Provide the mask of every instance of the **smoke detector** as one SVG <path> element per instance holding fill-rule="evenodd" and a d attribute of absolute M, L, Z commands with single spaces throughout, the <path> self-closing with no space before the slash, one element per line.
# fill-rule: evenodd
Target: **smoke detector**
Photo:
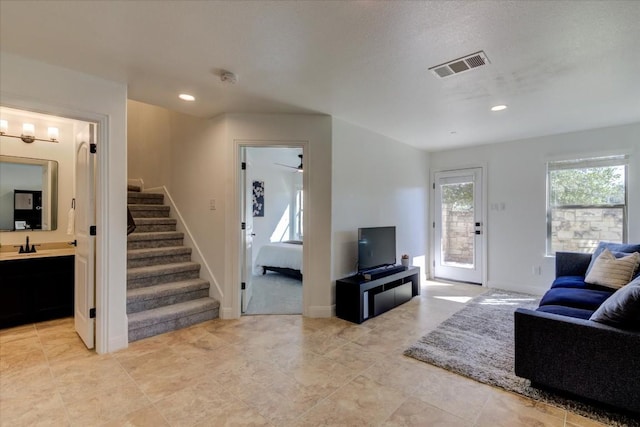
<path fill-rule="evenodd" d="M 480 51 L 430 68 L 428 69 L 439 78 L 443 78 L 462 73 L 480 67 L 484 66 L 490 63 L 489 59 L 483 51 Z"/>
<path fill-rule="evenodd" d="M 221 81 L 230 84 L 234 84 L 236 83 L 238 79 L 236 75 L 235 74 L 231 72 L 225 71 L 220 76 Z"/>

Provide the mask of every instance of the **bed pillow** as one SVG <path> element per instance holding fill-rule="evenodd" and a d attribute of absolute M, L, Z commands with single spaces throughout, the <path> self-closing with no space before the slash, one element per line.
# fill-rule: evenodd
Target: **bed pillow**
<path fill-rule="evenodd" d="M 631 281 L 635 271 L 640 263 L 640 253 L 636 252 L 617 259 L 608 249 L 605 249 L 597 258 L 591 270 L 587 275 L 585 279 L 585 283 L 604 286 L 616 289 L 620 288 L 627 284 Z"/>
<path fill-rule="evenodd" d="M 636 252 L 640 252 L 640 244 L 627 244 L 607 242 L 599 242 L 598 246 L 597 246 L 592 255 L 591 260 L 586 272 L 585 276 L 588 275 L 592 268 L 595 261 L 598 257 L 605 249 L 609 249 L 614 255 L 619 258 L 627 254 Z M 640 270 L 639 268 L 633 278 L 640 276 Z"/>
<path fill-rule="evenodd" d="M 616 291 L 613 295 L 603 302 L 601 306 L 591 315 L 590 320 L 605 324 L 612 326 L 636 330 L 640 329 L 640 278 L 638 278 Z"/>

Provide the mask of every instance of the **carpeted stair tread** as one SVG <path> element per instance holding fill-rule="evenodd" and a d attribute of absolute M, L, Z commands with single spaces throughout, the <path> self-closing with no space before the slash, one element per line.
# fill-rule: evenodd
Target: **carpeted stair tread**
<path fill-rule="evenodd" d="M 191 254 L 192 250 L 191 248 L 183 246 L 173 246 L 169 247 L 149 248 L 131 249 L 127 251 L 127 259 L 131 260 L 150 257 L 155 257 L 172 255 L 185 254 Z"/>
<path fill-rule="evenodd" d="M 161 193 L 152 193 L 138 192 L 128 191 L 128 204 L 152 204 L 156 205 L 158 204 L 162 204 L 164 200 L 164 195 Z"/>
<path fill-rule="evenodd" d="M 133 218 L 136 226 L 134 233 L 172 231 L 176 231 L 177 221 L 178 220 L 167 217 L 158 217 L 154 218 L 153 217 L 149 218 Z"/>
<path fill-rule="evenodd" d="M 136 249 L 129 249 L 127 252 L 127 268 L 134 268 L 162 264 L 184 262 L 191 261 L 192 248 L 183 246 L 167 246 L 165 247 L 144 248 Z"/>
<path fill-rule="evenodd" d="M 136 225 L 146 225 L 167 224 L 174 224 L 178 223 L 176 219 L 166 217 L 150 218 L 142 217 L 144 218 L 134 218 L 136 223 Z"/>
<path fill-rule="evenodd" d="M 200 271 L 200 264 L 189 261 L 190 262 L 173 263 L 131 268 L 127 269 L 127 281 L 143 278 L 191 271 Z"/>
<path fill-rule="evenodd" d="M 155 240 L 159 240 L 180 239 L 184 237 L 184 233 L 175 231 L 166 231 L 162 232 L 149 232 L 133 233 L 126 237 L 128 242 L 136 241 Z"/>
<path fill-rule="evenodd" d="M 153 204 L 128 204 L 129 211 L 134 219 L 140 218 L 159 217 L 169 217 L 170 207 L 166 205 L 160 204 L 157 205 Z"/>
<path fill-rule="evenodd" d="M 142 288 L 133 289 L 127 290 L 127 314 L 150 310 L 202 298 L 209 297 L 209 283 L 205 280 L 198 278 L 183 280 L 160 284 Z"/>
<path fill-rule="evenodd" d="M 208 311 L 218 310 L 219 306 L 219 302 L 211 298 L 206 297 L 194 300 L 148 310 L 130 314 L 128 317 L 129 325 L 129 331 L 137 329 L 149 327 L 155 324 L 164 322 Z"/>
<path fill-rule="evenodd" d="M 143 300 L 147 300 L 170 295 L 186 292 L 191 292 L 196 290 L 207 289 L 209 288 L 209 283 L 205 280 L 198 278 L 192 279 L 167 283 L 143 288 L 131 289 L 127 290 L 127 302 L 131 302 Z"/>

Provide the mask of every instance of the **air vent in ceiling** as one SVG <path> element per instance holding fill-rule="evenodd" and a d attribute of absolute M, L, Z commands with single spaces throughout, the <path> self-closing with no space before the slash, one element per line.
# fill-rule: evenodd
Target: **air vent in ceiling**
<path fill-rule="evenodd" d="M 490 62 L 483 50 L 461 58 L 460 58 L 429 68 L 437 77 L 442 78 L 461 73 L 489 64 Z"/>

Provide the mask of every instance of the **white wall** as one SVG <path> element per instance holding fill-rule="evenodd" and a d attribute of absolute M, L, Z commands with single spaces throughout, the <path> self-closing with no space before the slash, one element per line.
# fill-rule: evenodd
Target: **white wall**
<path fill-rule="evenodd" d="M 428 164 L 429 155 L 425 152 L 340 120 L 333 119 L 332 217 L 333 221 L 333 280 L 356 273 L 357 249 L 357 229 L 361 227 L 386 226 L 396 226 L 397 263 L 400 263 L 400 255 L 406 253 L 410 255 L 414 265 L 419 265 L 424 275 L 428 247 L 427 186 L 429 181 Z"/>
<path fill-rule="evenodd" d="M 486 164 L 487 194 L 487 206 L 504 204 L 505 210 L 488 210 L 486 233 L 488 241 L 487 266 L 488 286 L 541 294 L 548 288 L 554 276 L 555 258 L 545 256 L 546 227 L 546 163 L 550 160 L 581 158 L 618 153 L 630 153 L 628 192 L 629 232 L 628 241 L 640 242 L 640 223 L 637 219 L 640 209 L 640 124 L 634 124 L 530 139 L 434 153 L 430 157 L 431 172 Z M 540 275 L 534 274 L 533 268 L 539 266 L 543 270 Z"/>
<path fill-rule="evenodd" d="M 127 104 L 127 156 L 129 160 L 127 166 L 128 179 L 134 179 L 143 178 L 145 188 L 159 187 L 170 183 L 171 173 L 171 142 L 172 138 L 171 127 L 171 111 L 161 108 L 157 108 L 137 101 L 129 100 Z M 179 140 L 179 135 L 174 136 Z"/>
<path fill-rule="evenodd" d="M 127 88 L 125 84 L 108 81 L 75 71 L 42 63 L 11 54 L 0 53 L 0 105 L 89 121 L 99 122 L 98 172 L 97 229 L 96 301 L 97 317 L 96 346 L 98 352 L 110 352 L 127 346 L 126 285 L 126 107 Z"/>

